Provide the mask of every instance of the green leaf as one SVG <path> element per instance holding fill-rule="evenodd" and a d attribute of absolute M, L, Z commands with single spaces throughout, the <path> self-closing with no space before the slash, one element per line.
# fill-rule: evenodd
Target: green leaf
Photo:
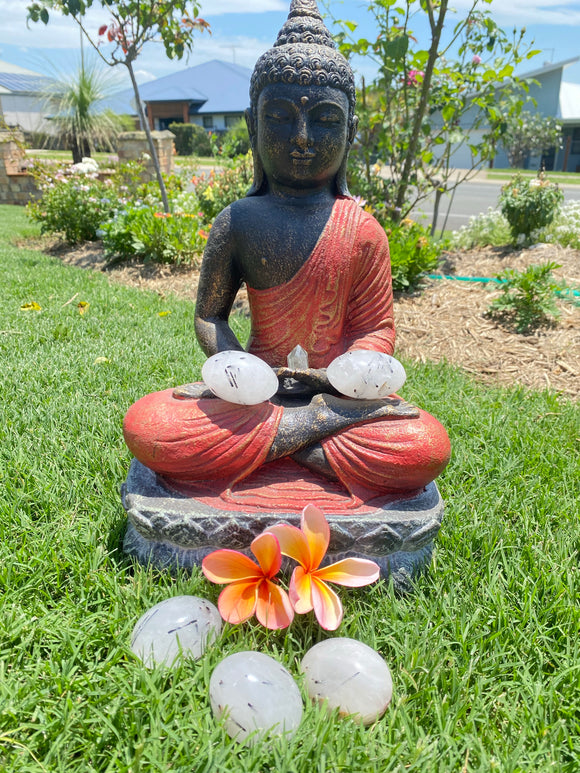
<path fill-rule="evenodd" d="M 47 9 L 46 8 L 42 8 L 40 12 L 40 19 L 45 25 L 48 24 L 49 18 L 49 13 Z"/>

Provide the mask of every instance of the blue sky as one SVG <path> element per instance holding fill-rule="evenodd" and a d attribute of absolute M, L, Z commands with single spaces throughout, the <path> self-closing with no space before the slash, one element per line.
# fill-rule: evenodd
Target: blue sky
<path fill-rule="evenodd" d="M 145 81 L 212 59 L 217 58 L 252 67 L 258 56 L 272 44 L 287 15 L 289 0 L 205 0 L 200 14 L 211 23 L 213 35 L 197 35 L 194 51 L 188 61 L 174 62 L 167 59 L 160 45 L 151 43 L 136 63 L 140 80 Z M 0 59 L 41 73 L 52 74 L 55 67 L 68 72 L 79 59 L 79 33 L 73 21 L 54 14 L 47 28 L 40 23 L 26 27 L 26 8 L 29 0 L 0 0 Z M 496 21 L 507 30 L 526 26 L 526 39 L 535 43 L 534 47 L 543 51 L 530 61 L 519 72 L 539 68 L 546 61 L 556 62 L 580 56 L 580 0 L 493 0 L 490 8 Z M 329 7 L 335 17 L 357 22 L 361 36 L 373 37 L 373 24 L 365 0 L 330 0 Z M 92 11 L 87 20 L 88 26 L 95 30 L 108 19 L 100 10 Z M 564 80 L 580 83 L 580 62 L 565 68 Z M 358 73 L 372 79 L 374 68 L 370 62 L 355 62 Z M 468 0 L 455 0 L 453 4 L 459 18 L 472 5 Z M 420 44 L 427 46 L 426 30 L 419 25 L 413 30 Z M 119 87 L 126 87 L 129 83 L 121 80 Z M 325 4 L 318 0 L 322 11 Z M 246 10 L 239 13 L 240 5 Z"/>

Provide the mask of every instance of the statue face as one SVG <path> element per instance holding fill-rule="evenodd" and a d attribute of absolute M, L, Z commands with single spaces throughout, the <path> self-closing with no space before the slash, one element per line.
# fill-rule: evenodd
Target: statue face
<path fill-rule="evenodd" d="M 348 148 L 348 98 L 341 90 L 324 86 L 289 84 L 272 84 L 265 87 L 259 95 L 257 110 L 257 150 L 266 176 L 270 184 L 298 190 L 323 188 L 334 181 Z"/>

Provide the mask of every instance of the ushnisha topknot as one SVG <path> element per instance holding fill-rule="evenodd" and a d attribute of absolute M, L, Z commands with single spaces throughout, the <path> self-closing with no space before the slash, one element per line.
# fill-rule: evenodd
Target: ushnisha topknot
<path fill-rule="evenodd" d="M 356 94 L 353 71 L 347 61 L 337 49 L 330 33 L 326 27 L 320 14 L 315 0 L 292 0 L 288 18 L 283 26 L 273 47 L 266 52 L 258 59 L 253 72 L 250 85 L 250 94 L 252 110 L 255 114 L 259 94 L 266 85 L 278 83 L 329 86 L 342 90 L 347 96 L 349 103 L 350 120 L 354 115 L 354 110 Z"/>

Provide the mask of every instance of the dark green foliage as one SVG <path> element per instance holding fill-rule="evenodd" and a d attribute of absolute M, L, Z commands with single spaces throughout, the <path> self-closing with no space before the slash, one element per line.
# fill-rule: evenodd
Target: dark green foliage
<path fill-rule="evenodd" d="M 489 315 L 507 321 L 515 326 L 516 331 L 520 333 L 527 333 L 541 326 L 550 324 L 560 316 L 556 303 L 555 291 L 563 287 L 554 277 L 552 272 L 561 266 L 553 261 L 539 265 L 530 265 L 523 272 L 513 269 L 508 269 L 497 276 L 503 281 L 502 288 L 502 295 L 494 300 L 490 306 Z"/>
<path fill-rule="evenodd" d="M 396 291 L 409 291 L 414 289 L 419 282 L 422 274 L 434 270 L 437 266 L 439 257 L 443 246 L 441 242 L 432 238 L 424 227 L 413 221 L 406 219 L 397 225 L 393 224 L 387 225 L 386 231 L 389 239 L 393 288 Z"/>
<path fill-rule="evenodd" d="M 204 156 L 208 156 L 212 155 L 212 148 L 209 136 L 204 128 L 195 124 L 173 123 L 169 125 L 169 129 L 175 136 L 175 147 L 178 155 L 187 156 L 191 155 Z"/>
<path fill-rule="evenodd" d="M 232 127 L 225 133 L 221 146 L 221 150 L 224 156 L 230 158 L 234 158 L 240 155 L 244 155 L 248 153 L 250 149 L 250 140 L 246 121 L 242 118 Z"/>
<path fill-rule="evenodd" d="M 558 213 L 565 196 L 556 183 L 552 184 L 541 175 L 531 180 L 517 174 L 502 189 L 499 201 L 501 211 L 508 221 L 513 241 L 517 242 L 520 237 L 528 241 L 532 233 L 551 224 Z"/>

